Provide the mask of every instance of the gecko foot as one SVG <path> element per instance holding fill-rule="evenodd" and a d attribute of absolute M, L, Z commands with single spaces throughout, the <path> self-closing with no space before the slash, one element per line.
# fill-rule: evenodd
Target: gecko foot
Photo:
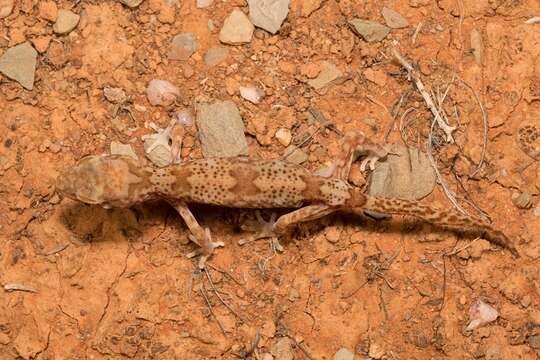
<path fill-rule="evenodd" d="M 274 230 L 274 226 L 276 222 L 276 214 L 272 213 L 270 220 L 266 221 L 261 215 L 260 211 L 255 211 L 255 213 L 257 220 L 255 224 L 248 224 L 241 227 L 245 230 L 252 231 L 256 232 L 256 234 L 247 239 L 240 239 L 238 243 L 241 246 L 250 242 L 261 239 L 270 238 L 273 246 L 278 252 L 283 252 L 284 248 L 278 241 L 278 237 Z"/>
<path fill-rule="evenodd" d="M 219 247 L 223 247 L 224 243 L 220 241 L 216 242 L 212 241 L 211 233 L 209 228 L 204 228 L 204 235 L 202 239 L 199 239 L 191 233 L 188 237 L 191 241 L 200 246 L 200 250 L 195 251 L 187 254 L 188 259 L 194 257 L 200 254 L 200 256 L 198 265 L 200 269 L 204 269 L 206 260 L 212 255 L 214 249 Z"/>

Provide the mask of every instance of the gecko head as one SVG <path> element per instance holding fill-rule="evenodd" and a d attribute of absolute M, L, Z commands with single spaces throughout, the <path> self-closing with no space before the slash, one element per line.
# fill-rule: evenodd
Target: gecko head
<path fill-rule="evenodd" d="M 82 158 L 73 166 L 63 171 L 57 179 L 56 186 L 57 191 L 62 195 L 71 199 L 83 202 L 89 204 L 98 204 L 105 208 L 116 207 L 126 207 L 132 205 L 135 201 L 138 193 L 133 191 L 133 184 L 137 184 L 143 181 L 133 170 L 138 168 L 136 161 L 127 156 L 116 155 L 98 156 L 93 155 Z"/>

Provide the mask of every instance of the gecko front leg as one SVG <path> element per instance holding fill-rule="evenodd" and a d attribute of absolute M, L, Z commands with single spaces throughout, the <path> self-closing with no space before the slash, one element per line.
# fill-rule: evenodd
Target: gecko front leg
<path fill-rule="evenodd" d="M 210 230 L 207 228 L 202 228 L 197 221 L 185 202 L 180 200 L 168 200 L 169 204 L 174 207 L 179 214 L 183 219 L 190 231 L 189 239 L 201 248 L 201 255 L 198 266 L 202 269 L 205 265 L 206 260 L 212 255 L 214 248 L 225 246 L 223 242 L 213 242 L 211 236 Z M 189 258 L 195 254 L 189 254 Z"/>
<path fill-rule="evenodd" d="M 336 178 L 344 180 L 348 179 L 352 163 L 360 156 L 365 155 L 360 167 L 361 171 L 365 171 L 369 166 L 369 169 L 374 170 L 376 161 L 387 156 L 388 152 L 383 146 L 376 144 L 371 141 L 360 131 L 354 131 L 348 133 L 342 141 L 342 154 L 328 167 L 319 170 L 314 174 L 328 178 Z"/>

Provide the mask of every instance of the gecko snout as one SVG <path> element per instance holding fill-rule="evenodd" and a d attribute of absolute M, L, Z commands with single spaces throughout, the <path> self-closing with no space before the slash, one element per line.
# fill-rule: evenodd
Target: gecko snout
<path fill-rule="evenodd" d="M 80 201 L 89 204 L 102 204 L 106 201 L 103 195 L 103 191 L 107 177 L 102 174 L 104 169 L 102 165 L 103 161 L 100 156 L 88 156 L 83 158 L 75 165 L 63 171 L 57 179 L 56 184 L 56 190 L 62 195 L 71 199 Z"/>

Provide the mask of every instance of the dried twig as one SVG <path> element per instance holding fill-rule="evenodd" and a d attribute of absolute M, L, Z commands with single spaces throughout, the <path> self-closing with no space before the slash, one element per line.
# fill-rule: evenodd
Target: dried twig
<path fill-rule="evenodd" d="M 9 292 L 10 291 L 21 291 L 26 292 L 37 293 L 37 290 L 28 286 L 18 283 L 7 283 L 3 285 L 4 289 L 5 290 Z"/>
<path fill-rule="evenodd" d="M 411 40 L 412 44 L 415 44 L 417 37 L 420 32 L 421 28 L 422 28 L 423 24 L 422 22 L 419 22 L 412 36 Z"/>
<path fill-rule="evenodd" d="M 213 310 L 213 308 L 206 294 L 206 290 L 203 283 L 201 286 L 199 289 L 199 290 L 207 305 L 211 314 L 214 318 L 218 324 L 219 327 L 223 334 L 226 335 L 226 332 L 223 326 L 215 314 Z"/>
<path fill-rule="evenodd" d="M 209 272 L 206 267 L 203 269 L 212 288 L 212 289 L 222 304 L 232 313 L 239 319 L 243 322 L 246 323 L 245 319 L 236 312 L 221 296 L 217 290 L 214 284 Z"/>
<path fill-rule="evenodd" d="M 392 48 L 392 52 L 394 56 L 399 62 L 408 72 L 410 77 L 423 97 L 426 104 L 432 113 L 434 117 L 434 119 L 442 130 L 446 133 L 446 141 L 451 143 L 455 142 L 453 138 L 452 133 L 456 128 L 451 126 L 445 122 L 438 109 L 428 92 L 427 92 L 423 83 L 413 67 L 400 53 L 396 48 Z"/>
<path fill-rule="evenodd" d="M 330 129 L 337 133 L 339 136 L 343 136 L 344 134 L 329 120 L 317 109 L 313 107 L 308 107 L 308 112 L 312 115 L 314 119 L 325 127 Z"/>
<path fill-rule="evenodd" d="M 435 118 L 432 123 L 428 138 L 427 145 L 427 155 L 430 162 L 435 172 L 437 178 L 442 187 L 444 192 L 447 197 L 457 210 L 463 214 L 468 215 L 468 214 L 458 203 L 453 192 L 449 189 L 438 168 L 435 160 L 432 153 L 433 130 L 436 122 Z"/>
<path fill-rule="evenodd" d="M 479 106 L 482 113 L 483 127 L 483 142 L 482 146 L 481 157 L 476 169 L 470 176 L 472 177 L 479 171 L 480 171 L 484 162 L 487 145 L 488 137 L 488 117 L 486 112 L 478 95 L 474 89 L 465 81 L 460 77 L 456 75 L 455 78 L 458 80 L 472 92 Z"/>

